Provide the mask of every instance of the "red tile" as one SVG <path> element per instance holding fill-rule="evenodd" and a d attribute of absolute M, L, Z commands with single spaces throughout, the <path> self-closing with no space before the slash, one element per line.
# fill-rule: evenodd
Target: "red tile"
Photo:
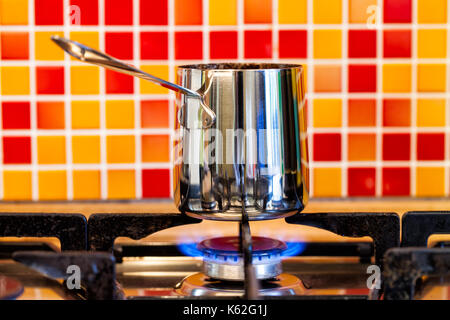
<path fill-rule="evenodd" d="M 383 168 L 382 173 L 382 192 L 383 196 L 410 196 L 410 168 Z"/>
<path fill-rule="evenodd" d="M 383 15 L 385 23 L 410 23 L 412 15 L 412 0 L 384 0 L 384 10 Z"/>
<path fill-rule="evenodd" d="M 348 91 L 351 92 L 375 92 L 377 84 L 377 72 L 376 65 L 348 65 L 348 78 L 349 76 Z"/>
<path fill-rule="evenodd" d="M 244 55 L 246 59 L 258 58 L 256 59 L 272 58 L 272 32 L 263 30 L 264 31 L 256 30 L 249 30 L 244 32 Z"/>
<path fill-rule="evenodd" d="M 211 31 L 210 34 L 210 59 L 237 59 L 238 55 L 238 35 L 236 31 Z"/>
<path fill-rule="evenodd" d="M 27 164 L 31 163 L 31 137 L 3 137 L 3 164 Z"/>
<path fill-rule="evenodd" d="M 202 50 L 203 45 L 202 32 L 175 32 L 175 59 L 182 60 L 194 60 L 203 58 L 203 48 Z"/>
<path fill-rule="evenodd" d="M 35 25 L 63 25 L 64 21 L 63 20 L 63 0 L 36 0 L 34 5 L 35 9 Z"/>
<path fill-rule="evenodd" d="M 165 169 L 146 169 L 142 171 L 142 196 L 145 198 L 166 198 L 170 197 L 170 174 L 169 170 Z"/>
<path fill-rule="evenodd" d="M 375 168 L 348 168 L 348 196 L 375 196 L 375 183 L 376 175 Z"/>
<path fill-rule="evenodd" d="M 109 70 L 106 70 L 106 94 L 125 94 L 129 93 L 130 94 L 134 92 L 134 81 L 133 77 L 128 75 Z"/>
<path fill-rule="evenodd" d="M 405 127 L 410 126 L 411 116 L 411 101 L 408 99 L 383 99 L 383 126 L 388 127 Z"/>
<path fill-rule="evenodd" d="M 445 156 L 445 133 L 417 133 L 417 160 L 444 160 Z"/>
<path fill-rule="evenodd" d="M 140 0 L 140 25 L 168 25 L 168 0 Z"/>
<path fill-rule="evenodd" d="M 29 37 L 28 32 L 0 32 L 0 58 L 4 60 L 25 60 L 29 59 Z"/>
<path fill-rule="evenodd" d="M 132 60 L 133 58 L 133 36 L 132 32 L 105 32 L 105 52 L 110 55 L 114 57 L 119 59 L 123 59 Z"/>
<path fill-rule="evenodd" d="M 383 34 L 383 42 L 384 58 L 411 58 L 411 30 L 385 30 Z"/>
<path fill-rule="evenodd" d="M 64 67 L 42 67 L 38 66 L 36 69 L 36 89 L 38 94 L 64 94 Z"/>
<path fill-rule="evenodd" d="M 341 161 L 341 134 L 337 133 L 336 134 L 328 133 L 318 133 L 314 134 L 314 138 L 313 155 L 314 161 Z"/>
<path fill-rule="evenodd" d="M 80 24 L 83 25 L 98 25 L 99 16 L 98 6 L 99 8 L 98 0 L 70 0 L 70 5 L 75 5 L 79 7 L 80 9 Z M 74 20 L 72 18 L 70 23 L 74 24 Z M 73 14 L 75 13 L 70 13 Z"/>
<path fill-rule="evenodd" d="M 383 135 L 383 160 L 387 161 L 404 160 L 410 160 L 410 133 L 387 133 Z"/>
<path fill-rule="evenodd" d="M 307 34 L 306 30 L 279 30 L 279 58 L 307 58 Z"/>
<path fill-rule="evenodd" d="M 376 37 L 376 30 L 349 30 L 348 37 L 348 58 L 375 58 L 377 53 L 376 52 L 377 44 Z"/>
<path fill-rule="evenodd" d="M 168 32 L 142 32 L 140 35 L 140 39 L 141 43 L 140 48 L 141 51 L 140 56 L 141 59 L 149 59 L 164 60 L 168 59 Z"/>
<path fill-rule="evenodd" d="M 105 25 L 133 25 L 133 0 L 105 0 Z"/>
<path fill-rule="evenodd" d="M 30 102 L 2 102 L 2 125 L 3 129 L 30 129 Z"/>

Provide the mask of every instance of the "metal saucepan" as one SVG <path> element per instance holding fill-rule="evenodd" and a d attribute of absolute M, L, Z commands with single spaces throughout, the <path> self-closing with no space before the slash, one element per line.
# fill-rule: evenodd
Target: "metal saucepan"
<path fill-rule="evenodd" d="M 227 63 L 178 66 L 176 85 L 146 73 L 105 54 L 73 41 L 55 36 L 51 39 L 67 52 L 79 60 L 145 79 L 177 92 L 178 123 L 176 129 L 174 145 L 175 156 L 174 167 L 174 198 L 179 210 L 189 215 L 205 219 L 241 221 L 243 208 L 247 212 L 249 220 L 260 220 L 284 217 L 303 210 L 308 198 L 308 166 L 304 99 L 303 66 L 292 64 L 277 64 Z"/>

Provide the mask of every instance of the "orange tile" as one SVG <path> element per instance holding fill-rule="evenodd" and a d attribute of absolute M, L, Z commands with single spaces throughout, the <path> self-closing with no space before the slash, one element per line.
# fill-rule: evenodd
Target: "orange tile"
<path fill-rule="evenodd" d="M 337 65 L 316 65 L 314 68 L 314 88 L 315 92 L 341 92 L 341 66 Z"/>
<path fill-rule="evenodd" d="M 107 100 L 106 103 L 106 127 L 109 129 L 123 129 L 134 128 L 134 100 Z"/>
<path fill-rule="evenodd" d="M 314 184 L 313 197 L 341 197 L 341 168 L 314 168 Z"/>
<path fill-rule="evenodd" d="M 0 0 L 0 25 L 28 25 L 28 0 Z"/>
<path fill-rule="evenodd" d="M 376 159 L 376 134 L 348 134 L 348 161 L 370 161 Z"/>
<path fill-rule="evenodd" d="M 100 199 L 101 195 L 100 176 L 100 172 L 96 170 L 73 170 L 73 198 L 76 200 L 87 200 Z"/>
<path fill-rule="evenodd" d="M 244 0 L 244 23 L 249 24 L 255 24 L 272 23 L 272 0 Z"/>
<path fill-rule="evenodd" d="M 170 137 L 167 135 L 143 135 L 142 138 L 142 162 L 170 162 Z"/>
<path fill-rule="evenodd" d="M 63 136 L 38 136 L 37 139 L 38 163 L 41 164 L 63 164 L 66 162 L 66 158 L 65 137 Z"/>
<path fill-rule="evenodd" d="M 130 199 L 135 198 L 135 170 L 109 170 L 107 175 L 108 181 L 108 199 Z"/>
<path fill-rule="evenodd" d="M 11 200 L 32 200 L 32 179 L 30 171 L 4 171 L 3 174 L 3 199 L 8 201 Z"/>
<path fill-rule="evenodd" d="M 380 10 L 380 8 L 376 7 L 377 3 L 377 0 L 349 0 L 349 23 L 365 23 L 369 22 L 371 24 L 376 24 L 376 10 Z"/>
<path fill-rule="evenodd" d="M 79 164 L 96 163 L 100 163 L 100 136 L 72 136 L 72 153 L 73 163 Z"/>
<path fill-rule="evenodd" d="M 65 129 L 65 117 L 64 102 L 37 102 L 37 127 L 40 129 Z"/>
<path fill-rule="evenodd" d="M 107 136 L 107 163 L 135 163 L 135 137 L 130 135 L 125 136 Z"/>
<path fill-rule="evenodd" d="M 203 20 L 202 17 L 202 0 L 175 0 L 175 25 L 201 25 Z"/>
<path fill-rule="evenodd" d="M 38 176 L 39 184 L 39 200 L 67 200 L 67 184 L 66 171 L 39 171 Z"/>
<path fill-rule="evenodd" d="M 348 125 L 351 127 L 371 127 L 376 125 L 376 101 L 367 99 L 349 99 L 348 104 Z"/>
<path fill-rule="evenodd" d="M 0 32 L 0 41 L 1 47 L 0 54 L 1 52 L 0 58 L 7 60 L 11 59 L 18 60 L 25 60 L 29 58 L 29 37 L 28 32 Z"/>
<path fill-rule="evenodd" d="M 169 104 L 167 100 L 149 100 L 147 101 L 141 101 L 141 124 L 142 128 L 169 128 Z"/>

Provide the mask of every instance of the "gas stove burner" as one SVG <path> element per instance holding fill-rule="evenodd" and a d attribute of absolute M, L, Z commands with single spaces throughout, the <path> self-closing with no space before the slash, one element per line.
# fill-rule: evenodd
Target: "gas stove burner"
<path fill-rule="evenodd" d="M 207 239 L 199 243 L 197 248 L 203 253 L 203 270 L 206 275 L 214 279 L 233 281 L 243 281 L 245 277 L 244 274 L 244 263 L 242 255 L 239 249 L 239 237 L 226 237 Z M 287 247 L 284 242 L 274 239 L 262 237 L 252 237 L 252 264 L 255 270 L 256 278 L 261 280 L 273 278 L 281 274 L 281 254 Z"/>
<path fill-rule="evenodd" d="M 244 286 L 243 282 L 229 281 L 223 281 L 211 278 L 202 273 L 197 273 L 184 278 L 176 287 L 174 293 L 185 296 L 211 296 L 234 297 L 244 296 Z M 260 288 L 258 294 L 261 296 L 287 296 L 304 295 L 306 294 L 306 290 L 301 281 L 295 276 L 283 273 L 274 278 L 261 281 Z"/>

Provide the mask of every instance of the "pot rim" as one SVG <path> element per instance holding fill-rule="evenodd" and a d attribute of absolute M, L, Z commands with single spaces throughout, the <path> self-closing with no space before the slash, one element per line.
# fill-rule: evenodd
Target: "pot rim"
<path fill-rule="evenodd" d="M 177 67 L 180 69 L 194 70 L 209 71 L 254 71 L 277 70 L 299 69 L 303 69 L 303 66 L 299 64 L 277 63 L 206 63 L 202 64 L 196 64 L 182 65 Z"/>

